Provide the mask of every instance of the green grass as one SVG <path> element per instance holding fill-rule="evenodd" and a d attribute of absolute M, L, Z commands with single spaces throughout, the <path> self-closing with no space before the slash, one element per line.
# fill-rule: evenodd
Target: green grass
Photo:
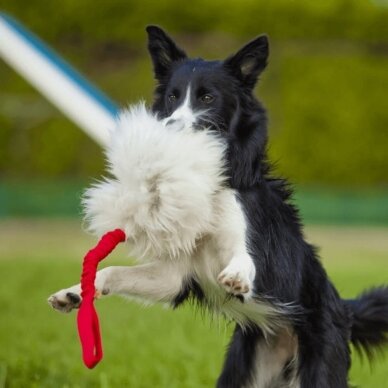
<path fill-rule="evenodd" d="M 94 240 L 80 232 L 79 221 L 59 221 L 10 220 L 0 222 L 0 274 L 0 387 L 132 387 L 136 388 L 161 387 L 213 387 L 221 366 L 225 347 L 228 341 L 231 326 L 222 321 L 213 321 L 188 307 L 173 312 L 161 306 L 144 307 L 118 298 L 111 298 L 97 303 L 103 334 L 105 356 L 103 360 L 94 370 L 87 370 L 82 363 L 75 322 L 75 314 L 64 315 L 54 312 L 46 303 L 47 296 L 54 291 L 77 281 L 80 271 L 80 262 L 85 251 L 92 246 Z M 325 266 L 343 296 L 349 297 L 372 285 L 387 282 L 388 242 L 386 238 L 388 230 L 383 228 L 347 228 L 314 226 L 306 229 L 310 241 L 321 246 Z M 378 359 L 371 369 L 366 361 L 362 363 L 358 356 L 353 356 L 352 383 L 364 388 L 380 388 L 388 386 L 386 376 L 388 357 Z M 125 252 L 122 246 L 105 264 L 122 263 Z"/>

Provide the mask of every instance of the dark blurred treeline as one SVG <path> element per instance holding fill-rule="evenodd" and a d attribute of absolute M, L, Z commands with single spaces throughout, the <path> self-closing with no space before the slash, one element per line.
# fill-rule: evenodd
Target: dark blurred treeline
<path fill-rule="evenodd" d="M 269 110 L 270 126 L 270 154 L 280 173 L 300 184 L 324 184 L 334 186 L 382 186 L 388 184 L 388 2 L 383 0 L 268 1 L 246 0 L 183 1 L 179 0 L 159 1 L 105 1 L 77 0 L 49 1 L 1 0 L 0 9 L 14 16 L 46 41 L 121 105 L 144 99 L 150 102 L 152 98 L 153 79 L 146 49 L 145 25 L 153 23 L 164 26 L 190 54 L 212 59 L 225 57 L 254 36 L 264 32 L 270 36 L 272 48 L 269 67 L 263 76 L 257 93 Z M 0 61 L 0 179 L 59 178 L 82 179 L 100 175 L 104 158 L 98 147 L 9 68 Z"/>

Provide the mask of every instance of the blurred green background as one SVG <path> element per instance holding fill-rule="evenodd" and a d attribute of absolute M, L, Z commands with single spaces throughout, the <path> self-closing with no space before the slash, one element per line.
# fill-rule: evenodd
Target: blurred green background
<path fill-rule="evenodd" d="M 268 33 L 271 44 L 270 63 L 256 91 L 268 109 L 270 121 L 270 158 L 276 165 L 276 173 L 288 178 L 295 186 L 295 200 L 307 225 L 306 232 L 308 239 L 322 248 L 323 261 L 340 292 L 348 298 L 367 287 L 388 281 L 388 0 L 266 0 L 195 0 L 188 2 L 177 0 L 142 1 L 138 0 L 63 0 L 59 2 L 38 0 L 1 0 L 0 9 L 16 18 L 50 45 L 121 106 L 143 99 L 151 103 L 154 83 L 146 46 L 145 25 L 157 24 L 165 28 L 190 55 L 214 59 L 224 58 L 259 33 Z M 199 314 L 194 321 L 192 308 L 173 313 L 158 307 L 145 311 L 135 305 L 112 299 L 100 304 L 107 354 L 103 364 L 92 372 L 82 369 L 73 316 L 62 316 L 49 310 L 44 299 L 55 290 L 78 281 L 81 256 L 94 242 L 81 231 L 80 195 L 83 189 L 103 173 L 103 153 L 98 146 L 4 63 L 0 60 L 0 272 L 5 280 L 0 283 L 0 387 L 212 387 L 221 366 L 223 351 L 230 332 L 229 326 L 213 324 Z M 387 357 L 380 359 L 372 369 L 356 357 L 351 374 L 352 382 L 366 388 L 387 388 Z M 112 262 L 123 262 L 116 256 Z"/>

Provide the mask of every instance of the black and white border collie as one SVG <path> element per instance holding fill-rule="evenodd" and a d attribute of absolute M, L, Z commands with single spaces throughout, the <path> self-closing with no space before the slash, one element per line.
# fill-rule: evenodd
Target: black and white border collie
<path fill-rule="evenodd" d="M 148 26 L 149 48 L 157 81 L 153 113 L 168 128 L 191 127 L 198 131 L 213 131 L 221 141 L 226 180 L 218 183 L 219 173 L 214 173 L 215 184 L 212 211 L 195 204 L 194 212 L 202 219 L 216 218 L 215 226 L 195 240 L 195 246 L 177 255 L 164 255 L 155 248 L 155 260 L 135 267 L 107 267 L 98 272 L 96 282 L 98 296 L 115 294 L 138 297 L 156 302 L 167 302 L 176 308 L 190 298 L 236 322 L 235 330 L 228 349 L 223 369 L 217 383 L 218 388 L 264 388 L 348 388 L 348 372 L 350 365 L 350 342 L 370 355 L 377 348 L 387 344 L 388 322 L 388 287 L 375 288 L 352 300 L 341 299 L 318 260 L 314 247 L 305 241 L 297 210 L 290 202 L 291 192 L 286 181 L 270 177 L 270 166 L 266 158 L 267 123 L 265 110 L 252 94 L 259 76 L 267 65 L 268 41 L 266 36 L 259 36 L 223 62 L 189 58 L 161 28 Z M 130 198 L 113 197 L 113 187 L 118 182 L 108 181 L 90 191 L 85 203 L 87 213 L 97 214 L 99 209 L 110 209 L 104 216 L 113 223 L 99 222 L 107 227 L 124 227 L 135 245 L 152 223 L 147 212 L 141 212 L 138 221 L 121 220 L 103 200 L 129 205 Z M 68 312 L 81 304 L 79 285 L 58 291 L 48 301 L 58 310 Z M 158 191 L 158 206 L 165 200 L 153 181 L 145 192 L 150 198 Z M 148 247 L 145 241 L 140 245 L 152 251 L 153 242 L 160 248 L 162 239 L 154 235 Z M 172 236 L 164 250 L 174 249 L 179 236 Z M 198 180 L 198 191 L 213 186 Z M 190 159 L 192 152 L 185 143 L 182 149 Z M 112 156 L 113 169 L 125 171 L 125 165 L 117 167 Z M 143 204 L 133 205 L 132 212 L 139 212 Z M 216 162 L 207 158 L 210 170 Z M 191 233 L 190 225 L 186 226 L 187 236 Z M 129 126 L 123 118 L 121 124 Z M 173 198 L 175 203 L 183 198 Z"/>

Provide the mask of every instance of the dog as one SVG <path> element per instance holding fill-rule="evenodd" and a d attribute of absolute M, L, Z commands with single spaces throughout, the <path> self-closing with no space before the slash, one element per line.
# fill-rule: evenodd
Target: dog
<path fill-rule="evenodd" d="M 291 203 L 292 191 L 286 180 L 274 178 L 266 155 L 267 133 L 266 110 L 253 94 L 254 87 L 267 64 L 269 52 L 268 38 L 264 35 L 257 37 L 223 61 L 207 61 L 200 58 L 190 59 L 162 29 L 156 26 L 147 26 L 148 46 L 157 83 L 152 111 L 168 127 L 191 126 L 197 131 L 213 131 L 224 141 L 225 181 L 221 186 L 214 205 L 214 216 L 218 220 L 214 229 L 196 239 L 194 248 L 172 257 L 160 255 L 151 262 L 131 267 L 107 267 L 97 273 L 96 281 L 97 297 L 114 294 L 144 298 L 150 301 L 168 303 L 175 308 L 192 297 L 206 308 L 219 313 L 236 322 L 235 328 L 217 384 L 218 388 L 244 388 L 248 387 L 269 388 L 348 388 L 348 371 L 351 364 L 349 343 L 370 356 L 388 343 L 388 285 L 374 288 L 351 300 L 342 300 L 319 261 L 316 249 L 305 240 L 297 208 Z M 58 291 L 49 298 L 49 303 L 59 311 L 68 312 L 81 305 L 80 285 Z"/>

